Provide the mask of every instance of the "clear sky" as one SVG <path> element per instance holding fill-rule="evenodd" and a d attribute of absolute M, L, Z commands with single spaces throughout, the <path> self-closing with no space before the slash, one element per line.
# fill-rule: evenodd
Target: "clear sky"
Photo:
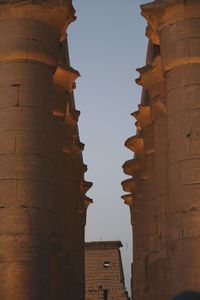
<path fill-rule="evenodd" d="M 88 171 L 86 175 L 86 179 L 93 182 L 93 187 L 88 194 L 95 202 L 88 210 L 86 232 L 86 241 L 98 240 L 121 240 L 124 246 L 122 250 L 124 270 L 127 287 L 130 291 L 130 277 L 132 257 L 132 238 L 129 208 L 123 202 L 121 195 L 125 194 L 121 187 L 121 181 L 127 178 L 123 172 L 122 167 L 124 162 L 132 157 L 133 153 L 124 147 L 124 143 L 127 138 L 135 134 L 135 120 L 129 114 L 136 110 L 140 100 L 141 88 L 135 84 L 135 80 L 138 76 L 136 68 L 144 66 L 146 54 L 147 40 L 145 33 L 146 22 L 140 14 L 140 5 L 148 1 L 140 0 L 74 0 L 73 3 L 78 17 L 75 23 L 71 24 L 68 32 L 71 66 L 81 72 L 81 78 L 77 80 L 77 87 L 75 91 L 76 108 L 82 112 L 79 123 L 79 129 L 81 140 L 86 145 L 83 153 L 84 161 L 88 166 Z"/>

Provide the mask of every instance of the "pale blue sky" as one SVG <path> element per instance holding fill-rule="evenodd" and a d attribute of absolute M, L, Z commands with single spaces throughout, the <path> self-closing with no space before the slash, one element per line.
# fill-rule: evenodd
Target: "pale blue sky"
<path fill-rule="evenodd" d="M 78 19 L 71 25 L 68 31 L 71 65 L 81 73 L 81 78 L 77 80 L 77 87 L 75 93 L 76 106 L 81 112 L 79 127 L 81 141 L 85 143 L 84 161 L 88 166 L 88 171 L 85 178 L 95 184 L 88 194 L 95 202 L 88 210 L 86 233 L 86 240 L 121 240 L 124 244 L 122 251 L 126 284 L 129 291 L 130 272 L 132 257 L 132 241 L 129 209 L 120 198 L 123 193 L 120 182 L 126 178 L 121 165 L 133 155 L 123 144 L 127 138 L 135 134 L 134 119 L 130 116 L 131 112 L 135 111 L 140 101 L 141 89 L 134 82 L 138 75 L 135 69 L 144 65 L 146 53 L 147 41 L 145 34 L 146 22 L 140 14 L 140 5 L 148 1 L 136 0 L 73 0 Z"/>

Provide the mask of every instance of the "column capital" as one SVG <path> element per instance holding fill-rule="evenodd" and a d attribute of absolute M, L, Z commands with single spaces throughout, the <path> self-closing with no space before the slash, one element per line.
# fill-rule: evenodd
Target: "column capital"
<path fill-rule="evenodd" d="M 85 195 L 83 202 L 84 200 L 84 216 L 83 223 L 85 227 L 86 223 L 86 220 L 87 210 L 90 205 L 93 204 L 93 200 L 90 198 L 86 196 Z"/>
<path fill-rule="evenodd" d="M 129 178 L 121 182 L 122 187 L 125 192 L 129 192 L 132 193 L 134 192 L 136 187 L 136 183 L 133 178 Z"/>
<path fill-rule="evenodd" d="M 139 135 L 136 135 L 131 137 L 126 140 L 124 145 L 129 149 L 135 153 L 138 154 L 142 153 L 143 151 L 144 146 L 144 142 L 143 137 Z"/>
<path fill-rule="evenodd" d="M 80 76 L 79 72 L 70 67 L 69 67 L 66 69 L 61 66 L 58 66 L 55 73 L 54 74 L 53 78 L 55 83 L 56 84 L 64 88 L 68 92 L 70 93 L 75 87 L 75 80 Z"/>
<path fill-rule="evenodd" d="M 80 154 L 84 149 L 85 144 L 84 146 L 84 144 L 80 142 L 79 137 L 77 135 L 73 135 L 70 139 L 66 141 L 66 145 L 63 148 L 63 152 L 69 154 L 73 153 L 78 154 Z"/>
<path fill-rule="evenodd" d="M 128 194 L 121 196 L 121 199 L 123 199 L 125 204 L 129 206 L 132 206 L 133 204 L 133 198 L 132 194 Z"/>
<path fill-rule="evenodd" d="M 138 125 L 142 128 L 144 128 L 150 125 L 151 124 L 150 111 L 150 107 L 149 105 L 145 105 L 141 104 L 139 105 L 138 106 L 139 110 L 132 113 L 131 115 L 138 121 Z"/>
<path fill-rule="evenodd" d="M 138 159 L 133 159 L 126 161 L 123 165 L 122 167 L 125 174 L 132 176 L 136 170 L 137 171 L 138 171 L 140 167 L 140 163 Z"/>
<path fill-rule="evenodd" d="M 36 0 L 38 1 L 32 0 L 6 0 L 2 2 L 4 3 L 0 3 L 0 21 L 4 21 L 7 19 L 32 19 L 37 20 L 50 25 L 60 32 L 61 41 L 65 35 L 68 25 L 76 19 L 75 14 L 75 10 L 72 4 L 72 0 Z"/>
<path fill-rule="evenodd" d="M 88 166 L 86 164 L 82 163 L 81 166 L 81 173 L 83 174 L 87 172 L 88 170 Z"/>
<path fill-rule="evenodd" d="M 161 57 L 160 55 L 156 55 L 151 64 L 137 69 L 140 75 L 140 77 L 136 79 L 136 83 L 139 85 L 143 86 L 146 90 L 148 90 L 152 88 L 152 86 L 159 84 L 159 83 L 164 81 L 164 76 L 162 70 L 161 61 Z"/>
<path fill-rule="evenodd" d="M 91 182 L 85 181 L 85 179 L 82 179 L 80 183 L 80 191 L 81 195 L 85 195 L 88 191 L 93 185 L 93 183 Z"/>
<path fill-rule="evenodd" d="M 148 24 L 147 31 L 147 35 L 153 43 L 158 44 L 160 43 L 160 31 L 167 26 L 175 23 L 184 19 L 188 19 L 192 18 L 199 17 L 200 5 L 199 0 L 156 0 L 152 2 L 140 6 L 142 11 L 141 13 L 147 20 Z"/>
<path fill-rule="evenodd" d="M 85 196 L 84 201 L 84 205 L 86 209 L 90 206 L 89 205 L 93 204 L 93 200 L 87 196 Z"/>
<path fill-rule="evenodd" d="M 140 78 L 136 79 L 136 83 L 142 86 L 148 91 L 148 95 L 150 100 L 151 112 L 151 119 L 155 121 L 155 118 L 159 118 L 161 116 L 166 115 L 167 112 L 165 100 L 166 94 L 166 86 L 161 64 L 161 57 L 160 55 L 156 55 L 153 60 L 151 65 L 148 65 L 142 68 L 137 69 L 137 70 L 140 74 Z"/>
<path fill-rule="evenodd" d="M 65 120 L 73 126 L 77 126 L 77 123 L 80 115 L 80 111 L 79 111 L 72 107 L 73 106 L 69 103 L 67 103 L 66 112 Z"/>

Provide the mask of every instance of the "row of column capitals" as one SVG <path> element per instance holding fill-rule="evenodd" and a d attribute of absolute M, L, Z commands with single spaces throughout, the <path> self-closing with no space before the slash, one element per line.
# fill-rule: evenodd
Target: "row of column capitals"
<path fill-rule="evenodd" d="M 141 14 L 147 19 L 148 25 L 146 34 L 154 44 L 160 44 L 160 34 L 161 30 L 167 26 L 175 23 L 178 21 L 199 17 L 200 4 L 199 0 L 156 0 L 152 2 L 140 6 L 142 11 Z"/>

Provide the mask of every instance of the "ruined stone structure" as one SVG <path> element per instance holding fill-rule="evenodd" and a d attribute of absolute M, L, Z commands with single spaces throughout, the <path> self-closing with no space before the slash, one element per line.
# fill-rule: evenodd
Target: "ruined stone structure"
<path fill-rule="evenodd" d="M 99 242 L 91 242 L 85 243 L 85 264 L 86 300 L 106 300 L 110 299 L 117 300 L 129 300 L 128 295 L 125 289 L 122 261 L 121 258 L 120 247 L 122 247 L 122 243 L 119 241 L 101 241 Z"/>
<path fill-rule="evenodd" d="M 73 95 L 74 81 L 80 74 L 70 67 L 67 44 L 66 31 L 69 24 L 75 20 L 75 11 L 70 0 L 57 0 L 51 1 L 43 0 L 11 1 L 0 1 L 0 112 L 0 271 L 1 275 L 0 286 L 0 300 L 57 300 L 72 299 L 77 300 L 84 299 L 84 231 L 87 207 L 93 201 L 86 196 L 87 190 L 91 187 L 92 183 L 84 181 L 84 174 L 87 169 L 82 160 L 83 145 L 79 139 L 77 123 L 79 114 L 75 107 Z"/>
<path fill-rule="evenodd" d="M 125 142 L 126 147 L 134 152 L 134 158 L 126 162 L 123 167 L 125 173 L 131 177 L 122 182 L 123 189 L 130 194 L 121 197 L 130 207 L 133 230 L 133 290 L 134 300 L 153 300 L 170 299 L 174 295 L 182 291 L 190 289 L 196 290 L 200 289 L 200 203 L 200 107 L 200 0 L 157 0 L 141 6 L 142 14 L 148 21 L 147 35 L 150 40 L 146 66 L 138 70 L 140 77 L 135 81 L 143 87 L 142 100 L 138 110 L 132 114 L 136 119 L 137 134 Z"/>

